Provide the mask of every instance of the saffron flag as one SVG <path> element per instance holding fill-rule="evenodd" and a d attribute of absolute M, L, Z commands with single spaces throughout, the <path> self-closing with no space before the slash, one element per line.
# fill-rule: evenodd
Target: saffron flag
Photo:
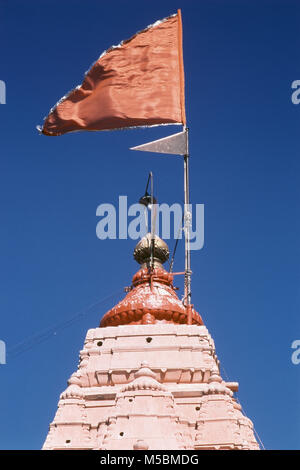
<path fill-rule="evenodd" d="M 176 14 L 155 23 L 139 33 L 104 52 L 86 74 L 83 83 L 77 87 L 59 101 L 46 118 L 43 125 L 39 130 L 46 135 L 55 136 L 74 131 L 85 130 L 91 131 L 116 129 L 143 126 L 151 126 L 163 124 L 185 124 L 184 83 L 182 44 L 182 26 L 180 9 Z"/>

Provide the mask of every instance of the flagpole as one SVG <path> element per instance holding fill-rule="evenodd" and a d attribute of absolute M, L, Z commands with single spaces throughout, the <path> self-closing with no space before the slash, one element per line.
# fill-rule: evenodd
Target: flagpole
<path fill-rule="evenodd" d="M 155 238 L 155 214 L 154 197 L 154 193 L 153 174 L 154 173 L 150 172 L 151 194 L 151 261 L 150 265 L 151 267 L 151 271 L 153 271 L 154 267 L 154 258 Z"/>
<path fill-rule="evenodd" d="M 188 128 L 184 125 L 184 130 L 186 134 L 186 153 L 184 156 L 184 222 L 185 244 L 185 270 L 184 301 L 187 311 L 187 323 L 191 325 L 192 323 L 192 315 L 191 292 L 191 264 L 190 241 L 190 232 L 191 214 L 189 206 L 190 202 L 189 172 L 189 153 Z"/>
<path fill-rule="evenodd" d="M 187 323 L 192 325 L 192 316 L 193 306 L 191 302 L 191 261 L 190 238 L 191 220 L 192 216 L 189 205 L 190 203 L 189 165 L 189 161 L 190 157 L 189 152 L 189 144 L 188 139 L 189 135 L 189 131 L 185 124 L 183 127 L 183 131 L 164 138 L 131 148 L 131 150 L 146 151 L 164 154 L 171 154 L 183 156 L 184 166 L 184 217 L 185 251 L 184 292 L 183 303 L 186 308 L 187 316 Z M 155 218 L 156 214 L 151 211 L 151 252 L 154 253 L 154 234 L 153 230 L 155 225 Z M 153 191 L 153 181 L 151 178 L 151 201 L 154 202 Z M 150 265 L 153 269 L 154 261 L 152 255 Z"/>

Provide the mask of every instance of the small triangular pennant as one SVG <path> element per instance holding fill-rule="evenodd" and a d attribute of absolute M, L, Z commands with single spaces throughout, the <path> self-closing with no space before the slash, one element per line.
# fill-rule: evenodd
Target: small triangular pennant
<path fill-rule="evenodd" d="M 130 150 L 134 150 L 150 152 L 169 154 L 183 155 L 187 155 L 187 132 L 183 131 L 151 142 L 146 143 L 142 145 L 130 148 Z"/>

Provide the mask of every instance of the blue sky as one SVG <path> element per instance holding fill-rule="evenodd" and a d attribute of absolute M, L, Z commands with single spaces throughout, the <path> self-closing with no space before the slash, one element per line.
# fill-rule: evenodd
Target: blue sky
<path fill-rule="evenodd" d="M 187 120 L 190 130 L 191 169 L 191 201 L 205 205 L 205 246 L 192 255 L 193 283 L 193 301 L 215 341 L 218 356 L 230 380 L 240 382 L 239 399 L 267 449 L 300 449 L 299 367 L 291 363 L 291 342 L 300 338 L 299 317 L 299 241 L 300 107 L 291 103 L 291 83 L 300 78 L 299 47 L 299 2 L 287 0 L 215 1 L 116 1 L 0 0 L 0 36 L 1 48 L 0 77 L 7 85 L 7 104 L 0 106 L 0 191 L 1 213 L 0 237 L 1 286 L 0 307 L 1 315 L 0 336 L 10 351 L 6 365 L 0 365 L 0 449 L 40 449 L 55 413 L 59 394 L 65 389 L 67 380 L 76 367 L 87 329 L 97 327 L 103 314 L 123 296 L 122 289 L 129 284 L 137 266 L 132 257 L 134 240 L 99 240 L 96 236 L 96 207 L 103 202 L 117 204 L 119 195 L 127 195 L 129 204 L 136 202 L 143 192 L 148 172 L 153 170 L 159 202 L 182 202 L 182 163 L 180 159 L 130 151 L 129 147 L 162 137 L 177 127 L 128 130 L 120 132 L 76 133 L 54 138 L 40 136 L 35 128 L 59 98 L 82 81 L 84 73 L 103 51 L 157 20 L 182 9 L 183 22 Z M 174 269 L 183 269 L 183 248 L 181 243 Z"/>

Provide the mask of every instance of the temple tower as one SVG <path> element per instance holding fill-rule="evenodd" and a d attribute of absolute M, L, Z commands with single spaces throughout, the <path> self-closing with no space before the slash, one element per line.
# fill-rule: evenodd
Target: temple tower
<path fill-rule="evenodd" d="M 253 430 L 253 424 L 243 413 L 234 396 L 238 388 L 237 382 L 226 382 L 221 377 L 213 340 L 198 313 L 192 309 L 192 324 L 188 326 L 186 308 L 179 299 L 173 286 L 173 275 L 163 268 L 163 263 L 170 257 L 167 244 L 156 236 L 154 246 L 154 268 L 149 270 L 150 250 L 149 234 L 137 244 L 133 255 L 141 267 L 133 277 L 131 286 L 125 298 L 103 316 L 99 328 L 90 329 L 87 333 L 78 368 L 69 379 L 67 389 L 61 394 L 57 411 L 42 449 L 90 449 L 109 450 L 137 449 L 162 450 L 173 449 L 259 449 Z"/>

